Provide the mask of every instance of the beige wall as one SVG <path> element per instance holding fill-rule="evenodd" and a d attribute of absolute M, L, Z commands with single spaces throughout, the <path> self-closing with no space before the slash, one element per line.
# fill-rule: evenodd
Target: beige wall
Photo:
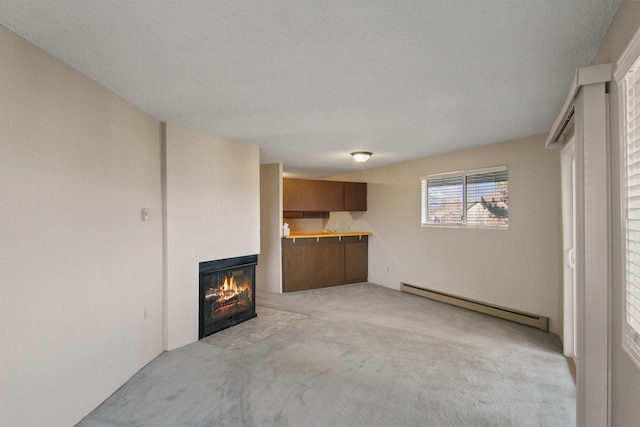
<path fill-rule="evenodd" d="M 332 178 L 368 182 L 368 211 L 357 218 L 360 228 L 367 226 L 374 232 L 369 245 L 369 281 L 397 289 L 402 282 L 550 317 L 550 330 L 562 334 L 562 250 L 560 178 L 560 159 L 558 150 L 544 150 L 544 135 L 497 144 L 420 159 L 386 167 L 378 168 Z M 420 207 L 420 177 L 429 174 L 488 167 L 506 164 L 509 168 L 510 224 L 508 230 L 483 229 L 421 228 Z"/>
<path fill-rule="evenodd" d="M 0 426 L 70 426 L 78 422 L 165 348 L 174 348 L 198 339 L 198 262 L 260 252 L 259 148 L 170 124 L 166 126 L 0 26 L 0 266 Z M 141 208 L 150 208 L 150 221 L 141 221 Z"/>
<path fill-rule="evenodd" d="M 160 137 L 159 122 L 0 26 L 0 236 L 0 426 L 72 426 L 162 351 L 162 223 Z M 140 208 L 150 208 L 150 221 L 141 221 Z M 146 306 L 149 318 L 143 319 Z"/>
<path fill-rule="evenodd" d="M 275 164 L 265 164 L 260 166 L 260 210 L 261 214 L 260 223 L 260 254 L 256 271 L 256 291 L 282 293 L 281 243 L 282 197 L 282 182 L 283 166 L 280 162 Z"/>
<path fill-rule="evenodd" d="M 171 350 L 198 340 L 198 318 L 199 262 L 260 253 L 260 201 L 259 150 L 256 146 L 234 142 L 226 139 L 173 124 L 166 124 L 166 253 L 167 349 Z"/>
<path fill-rule="evenodd" d="M 612 292 L 611 297 L 612 327 L 611 331 L 612 347 L 611 352 L 612 426 L 635 426 L 640 418 L 640 406 L 637 401 L 640 394 L 640 371 L 622 349 L 621 335 L 623 315 L 624 268 L 622 251 L 623 241 L 620 206 L 621 172 L 620 164 L 621 148 L 619 124 L 619 104 L 618 89 L 615 82 L 609 85 L 610 99 L 611 148 L 610 157 L 611 185 L 611 250 Z M 625 1 L 621 5 L 611 26 L 593 62 L 594 64 L 611 63 L 615 64 L 628 43 L 640 26 L 640 1 Z"/>

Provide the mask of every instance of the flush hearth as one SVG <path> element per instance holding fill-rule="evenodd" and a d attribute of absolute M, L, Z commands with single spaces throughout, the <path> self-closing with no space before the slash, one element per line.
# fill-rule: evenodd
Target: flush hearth
<path fill-rule="evenodd" d="M 257 255 L 246 256 L 203 262 L 199 266 L 200 271 L 199 330 L 199 339 L 247 320 L 256 317 L 255 304 L 255 267 L 257 263 Z"/>

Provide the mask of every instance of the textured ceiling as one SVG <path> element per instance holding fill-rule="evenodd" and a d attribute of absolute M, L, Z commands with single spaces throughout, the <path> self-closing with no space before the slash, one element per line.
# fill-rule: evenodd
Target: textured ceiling
<path fill-rule="evenodd" d="M 153 0 L 120 1 L 86 0 L 0 0 L 0 23 L 157 118 L 260 146 L 262 163 L 283 162 L 285 171 L 294 176 L 321 177 L 547 132 L 564 101 L 575 68 L 590 64 L 621 0 L 407 0 L 259 0 L 237 1 Z M 375 152 L 369 163 L 357 164 L 347 154 L 358 149 Z"/>

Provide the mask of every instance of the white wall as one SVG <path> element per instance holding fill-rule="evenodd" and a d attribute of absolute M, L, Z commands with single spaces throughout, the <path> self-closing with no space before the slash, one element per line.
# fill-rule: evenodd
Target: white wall
<path fill-rule="evenodd" d="M 166 257 L 167 350 L 174 349 L 198 340 L 198 313 L 199 267 L 200 262 L 260 253 L 260 200 L 259 149 L 255 146 L 243 144 L 205 133 L 168 123 L 166 129 Z"/>
<path fill-rule="evenodd" d="M 278 293 L 282 292 L 281 234 L 282 216 L 282 171 L 283 167 L 281 163 L 275 164 L 265 164 L 260 166 L 260 213 L 261 230 L 259 263 L 256 269 L 256 290 L 261 291 Z"/>
<path fill-rule="evenodd" d="M 610 98 L 610 115 L 611 135 L 610 139 L 611 203 L 611 265 L 612 277 L 611 310 L 612 314 L 610 335 L 612 339 L 611 358 L 611 366 L 612 426 L 636 426 L 640 415 L 640 406 L 637 401 L 640 394 L 640 370 L 623 350 L 621 335 L 623 315 L 624 270 L 623 257 L 623 238 L 620 206 L 621 172 L 620 161 L 622 148 L 618 126 L 619 122 L 618 87 L 612 82 L 609 86 Z M 640 1 L 625 1 L 621 4 L 592 64 L 611 63 L 615 64 L 628 43 L 640 26 Z"/>
<path fill-rule="evenodd" d="M 71 426 L 91 411 L 162 350 L 162 253 L 160 123 L 4 28 L 0 27 L 0 234 L 0 426 Z M 141 221 L 140 208 L 151 209 L 150 222 Z M 148 320 L 143 319 L 144 307 L 148 307 Z"/>
<path fill-rule="evenodd" d="M 562 334 L 562 269 L 560 171 L 560 159 L 558 151 L 544 149 L 544 135 L 481 147 L 445 154 L 339 176 L 331 179 L 337 179 L 368 182 L 368 211 L 358 218 L 359 228 L 369 227 L 374 233 L 369 242 L 369 281 L 396 289 L 402 282 L 550 317 L 550 331 Z M 421 228 L 420 208 L 421 198 L 420 177 L 429 174 L 488 167 L 506 164 L 509 168 L 510 224 L 508 230 L 435 228 Z"/>

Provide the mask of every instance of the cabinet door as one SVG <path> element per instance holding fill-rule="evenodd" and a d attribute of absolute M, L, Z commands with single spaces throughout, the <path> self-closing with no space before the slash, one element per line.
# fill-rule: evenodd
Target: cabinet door
<path fill-rule="evenodd" d="M 343 182 L 331 181 L 307 180 L 294 179 L 283 179 L 283 211 L 299 211 L 322 212 L 339 211 L 344 210 L 344 186 Z"/>
<path fill-rule="evenodd" d="M 351 182 L 344 182 L 344 211 L 367 211 L 367 183 Z"/>
<path fill-rule="evenodd" d="M 316 185 L 316 194 L 318 206 L 319 209 L 314 210 L 329 211 L 344 211 L 344 183 L 335 181 L 315 181 Z"/>
<path fill-rule="evenodd" d="M 309 180 L 291 179 L 283 179 L 283 211 L 311 211 L 315 210 L 307 208 L 314 204 L 314 186 L 313 181 Z"/>
<path fill-rule="evenodd" d="M 368 278 L 368 244 L 366 239 L 362 241 L 353 243 L 349 242 L 345 242 L 345 283 L 351 283 L 366 282 Z"/>
<path fill-rule="evenodd" d="M 312 289 L 343 284 L 344 280 L 345 265 L 344 246 L 337 238 L 325 238 L 311 239 L 290 239 L 284 239 L 282 246 L 283 286 L 284 292 Z"/>

